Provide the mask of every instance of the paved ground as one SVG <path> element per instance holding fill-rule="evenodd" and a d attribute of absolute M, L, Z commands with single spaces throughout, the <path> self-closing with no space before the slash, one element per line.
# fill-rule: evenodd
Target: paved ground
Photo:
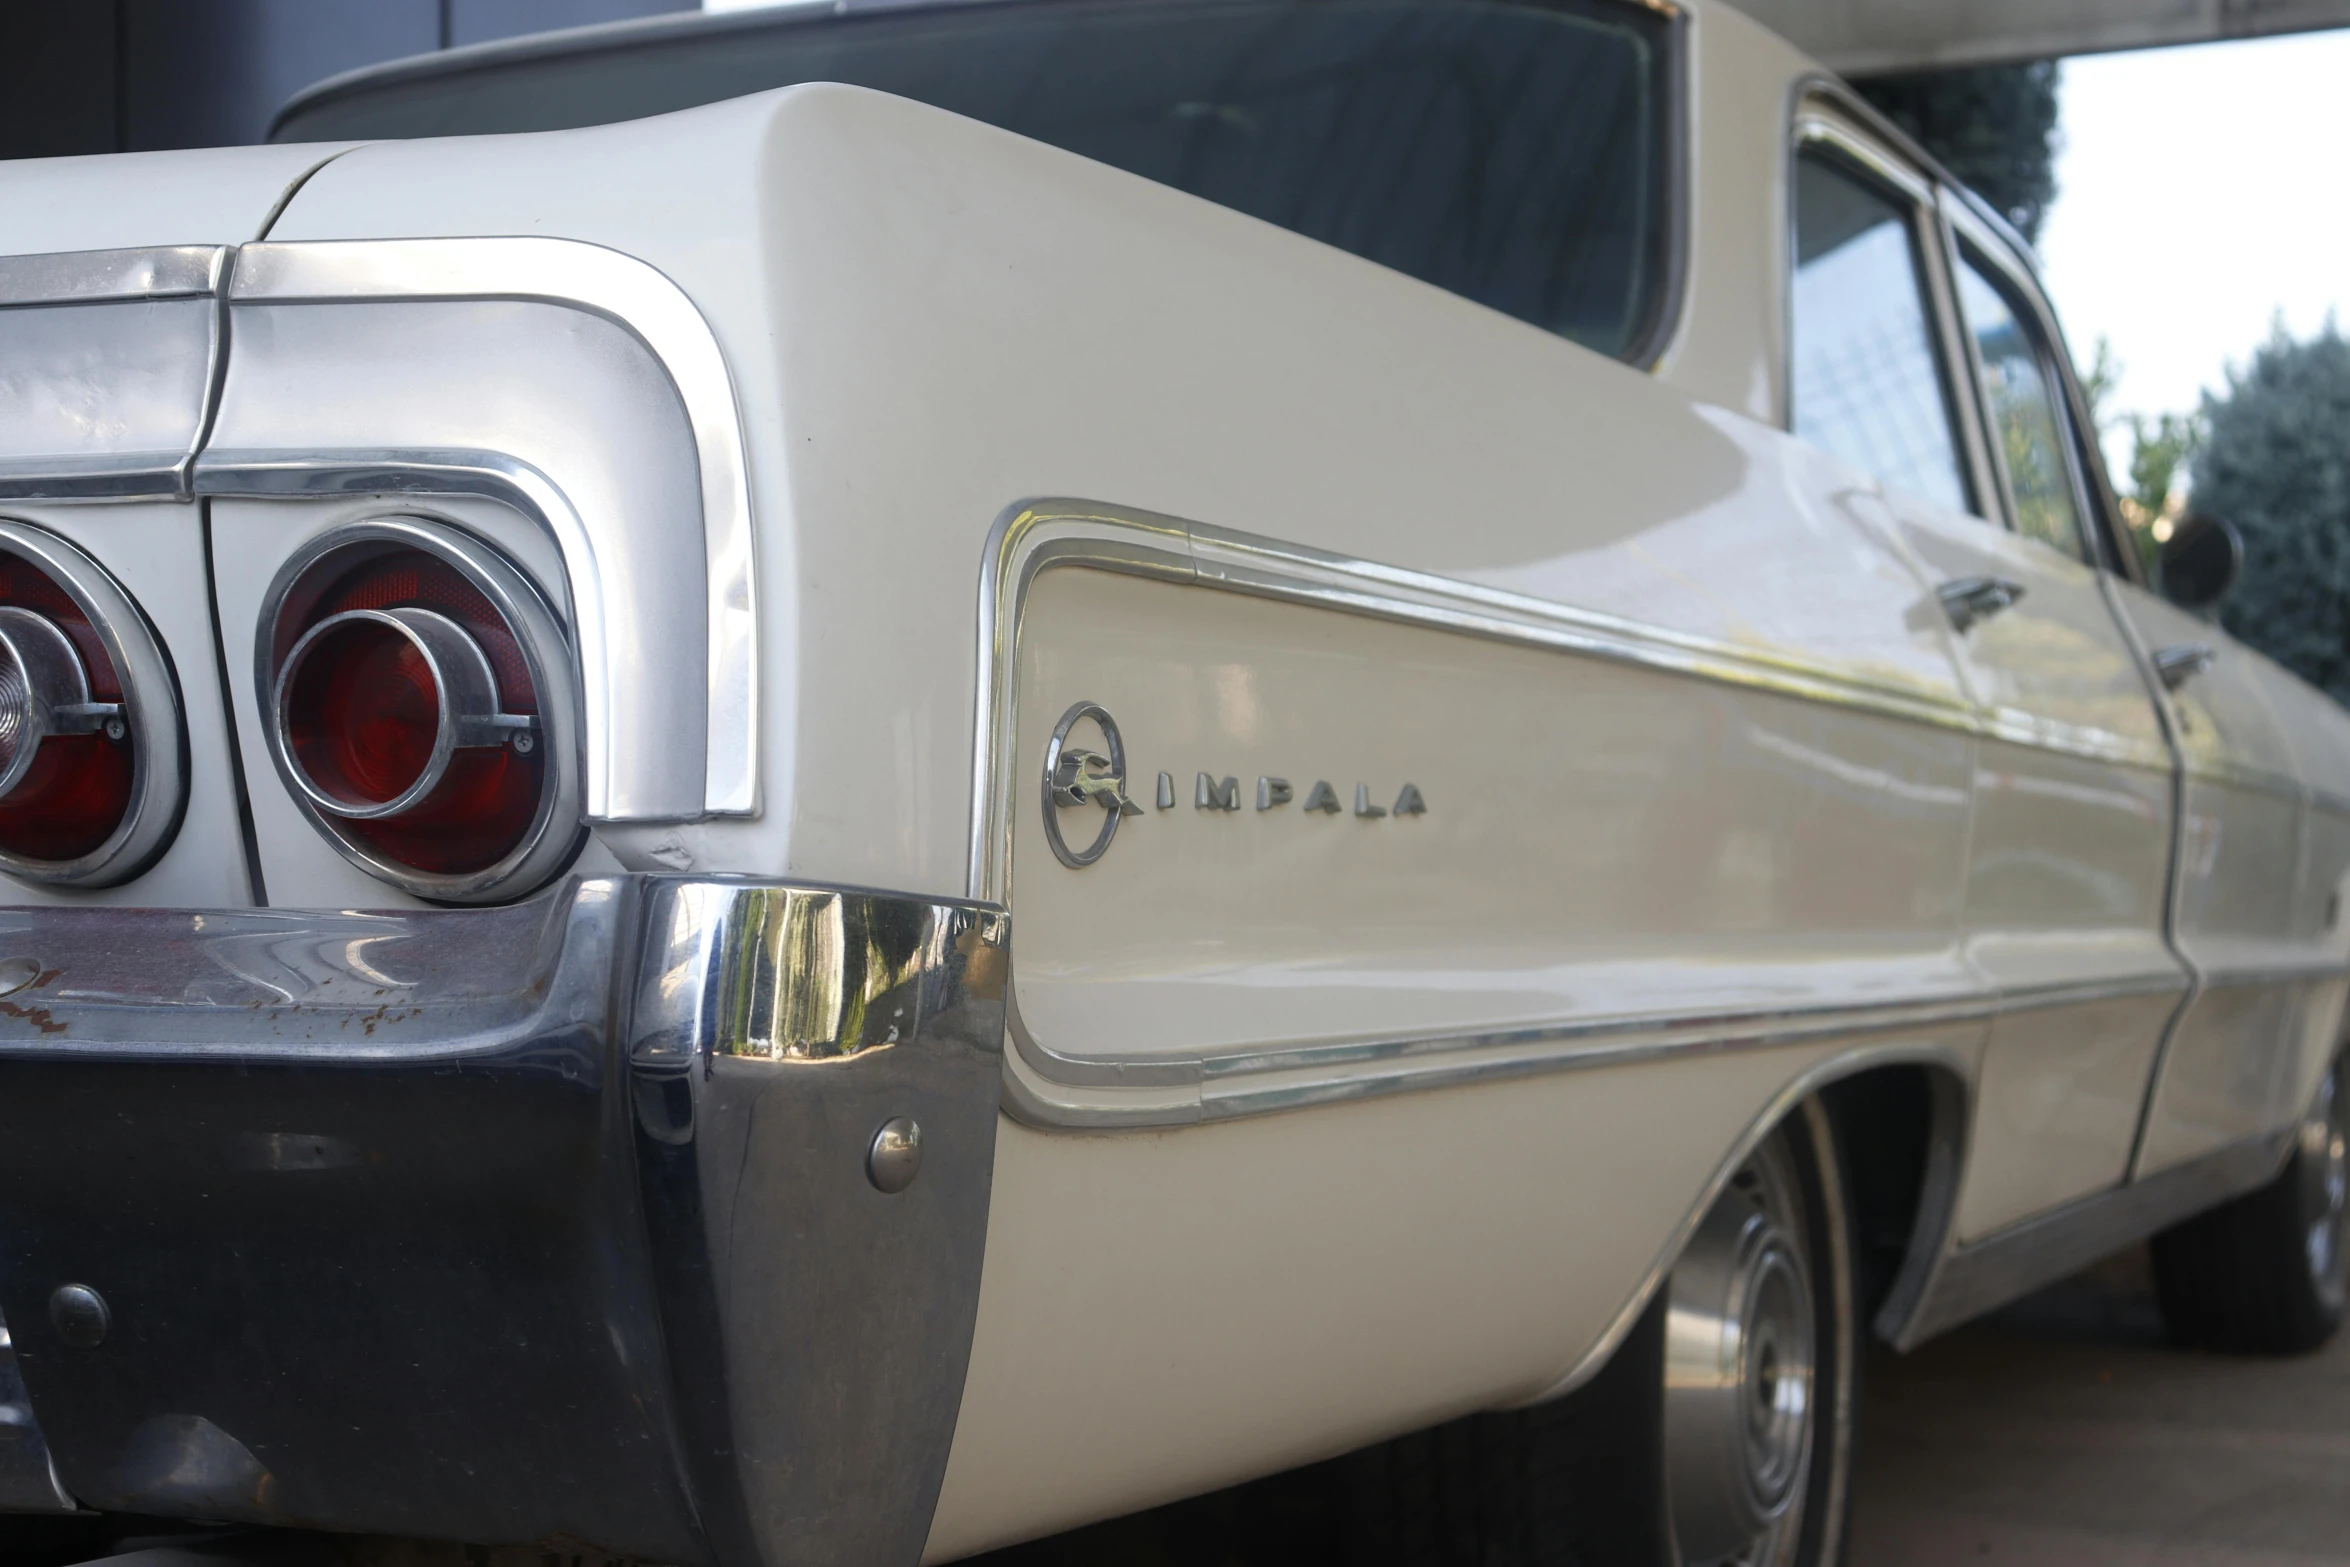
<path fill-rule="evenodd" d="M 2242 1360 L 2182 1353 L 2164 1345 L 2140 1250 L 1902 1358 L 1880 1352 L 1869 1363 L 1851 1567 L 2350 1567 L 2350 1334 L 2321 1355 L 2301 1361 Z M 1318 1567 L 1332 1559 L 1329 1520 L 1294 1493 L 1251 1488 L 1161 1510 L 980 1559 L 984 1567 Z"/>
<path fill-rule="evenodd" d="M 2350 1563 L 2350 1335 L 2306 1361 L 2257 1361 L 2188 1354 L 2166 1348 L 2143 1281 L 2143 1253 L 2129 1255 L 1905 1358 L 1881 1356 L 1872 1364 L 1851 1567 L 2292 1567 Z"/>

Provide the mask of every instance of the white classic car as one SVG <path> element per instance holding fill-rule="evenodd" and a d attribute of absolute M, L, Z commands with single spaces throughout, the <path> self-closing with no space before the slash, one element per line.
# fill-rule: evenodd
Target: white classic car
<path fill-rule="evenodd" d="M 1863 1339 L 1907 1346 L 2150 1234 L 2166 1313 L 2186 1340 L 2276 1352 L 2312 1347 L 2342 1318 L 2350 717 L 2199 617 L 2234 575 L 2228 530 L 2182 528 L 2151 584 L 2118 518 L 2078 386 L 2024 246 L 1839 84 L 1712 0 L 1044 0 L 683 18 L 441 55 L 324 84 L 288 108 L 273 146 L 0 167 L 0 1188 L 0 1508 L 273 1525 L 737 1567 L 936 1562 L 1346 1454 L 1361 1561 L 1835 1563 L 1842 1555 Z"/>

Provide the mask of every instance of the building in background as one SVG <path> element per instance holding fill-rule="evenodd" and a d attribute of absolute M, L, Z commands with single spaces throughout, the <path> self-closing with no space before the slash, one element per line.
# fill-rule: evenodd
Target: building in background
<path fill-rule="evenodd" d="M 535 32 L 699 8 L 697 0 L 7 0 L 0 4 L 0 159 L 240 144 L 261 141 L 276 108 L 300 88 L 333 74 L 394 58 Z"/>

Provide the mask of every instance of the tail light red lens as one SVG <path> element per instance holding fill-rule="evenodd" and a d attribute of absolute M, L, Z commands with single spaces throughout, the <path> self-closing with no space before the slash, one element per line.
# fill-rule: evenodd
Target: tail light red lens
<path fill-rule="evenodd" d="M 387 622 L 353 615 L 321 629 L 288 671 L 287 740 L 303 773 L 327 795 L 346 808 L 365 810 L 387 806 L 411 792 L 430 770 L 441 726 L 439 687 L 429 661 L 415 641 Z"/>
<path fill-rule="evenodd" d="M 136 800 L 136 743 L 124 719 L 123 677 L 87 612 L 55 578 L 21 557 L 0 553 L 0 854 L 22 867 L 61 867 L 85 860 L 106 846 L 124 825 Z"/>
<path fill-rule="evenodd" d="M 547 662 L 562 651 L 552 617 L 521 575 L 477 542 L 423 523 L 374 523 L 314 554 L 279 592 L 264 659 L 279 763 L 313 818 L 360 864 L 422 895 L 467 901 L 507 890 L 549 864 L 543 849 L 565 792 L 561 749 L 546 742 L 563 724 L 546 709 L 542 686 L 568 667 Z M 577 840 L 576 821 L 554 838 L 557 850 Z"/>

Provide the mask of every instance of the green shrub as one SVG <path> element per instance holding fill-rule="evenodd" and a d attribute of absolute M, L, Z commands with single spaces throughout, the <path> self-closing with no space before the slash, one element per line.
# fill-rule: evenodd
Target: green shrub
<path fill-rule="evenodd" d="M 2350 346 L 2330 319 L 2323 331 L 2306 342 L 2293 342 L 2280 327 L 2241 373 L 2231 371 L 2226 395 L 2203 399 L 2205 437 L 2193 461 L 2193 507 L 2233 521 L 2245 537 L 2243 578 L 2222 611 L 2227 630 L 2342 701 L 2350 702 Z"/>

